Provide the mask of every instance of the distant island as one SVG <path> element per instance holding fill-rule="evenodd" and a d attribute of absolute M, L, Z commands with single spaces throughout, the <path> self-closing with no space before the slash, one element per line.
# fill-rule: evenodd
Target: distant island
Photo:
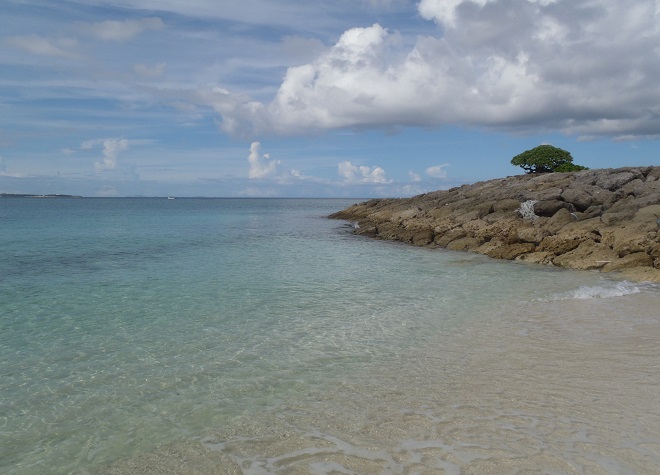
<path fill-rule="evenodd" d="M 565 173 L 535 173 L 487 181 L 403 199 L 377 199 L 358 204 L 334 214 L 330 217 L 356 222 L 356 234 L 422 246 L 447 248 L 458 251 L 470 251 L 494 257 L 582 270 L 616 271 L 630 280 L 660 282 L 660 167 L 650 166 L 578 171 Z"/>
<path fill-rule="evenodd" d="M 22 194 L 4 193 L 0 193 L 0 198 L 82 198 L 82 196 L 75 195 L 57 194 Z"/>

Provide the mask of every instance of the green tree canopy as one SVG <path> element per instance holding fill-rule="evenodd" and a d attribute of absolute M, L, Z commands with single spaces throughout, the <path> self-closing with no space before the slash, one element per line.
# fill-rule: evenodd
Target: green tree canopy
<path fill-rule="evenodd" d="M 529 173 L 566 172 L 584 170 L 588 168 L 579 165 L 573 164 L 573 158 L 568 151 L 549 145 L 542 145 L 526 151 L 516 156 L 511 160 L 511 164 L 515 166 L 519 166 Z"/>

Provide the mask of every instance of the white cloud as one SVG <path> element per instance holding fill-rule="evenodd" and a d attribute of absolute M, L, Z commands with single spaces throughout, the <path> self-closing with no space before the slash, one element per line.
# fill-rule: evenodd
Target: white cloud
<path fill-rule="evenodd" d="M 166 68 L 166 63 L 162 62 L 154 65 L 134 64 L 133 67 L 134 72 L 139 76 L 145 78 L 156 78 L 162 76 Z"/>
<path fill-rule="evenodd" d="M 10 172 L 7 171 L 7 163 L 4 158 L 0 155 L 0 176 L 19 178 L 22 176 L 20 173 Z"/>
<path fill-rule="evenodd" d="M 449 175 L 446 169 L 449 165 L 450 164 L 443 164 L 441 165 L 432 166 L 426 169 L 426 174 L 429 176 L 433 178 L 445 178 Z"/>
<path fill-rule="evenodd" d="M 489 4 L 501 4 L 502 0 L 421 0 L 418 6 L 418 10 L 421 16 L 426 19 L 433 20 L 447 27 L 456 26 L 457 21 L 462 12 L 464 16 L 473 15 L 475 11 L 482 9 Z M 520 0 L 516 2 L 511 2 L 512 6 L 519 11 L 523 8 L 525 3 L 534 4 L 538 4 L 542 6 L 546 6 L 557 2 L 559 0 Z"/>
<path fill-rule="evenodd" d="M 422 0 L 418 6 L 418 10 L 421 16 L 426 19 L 431 19 L 444 25 L 450 26 L 455 24 L 456 18 L 456 8 L 465 3 L 465 0 Z M 471 0 L 476 5 L 483 6 L 490 0 Z"/>
<path fill-rule="evenodd" d="M 95 167 L 98 171 L 113 170 L 117 169 L 118 165 L 118 154 L 128 149 L 129 145 L 129 141 L 127 139 L 119 138 L 109 138 L 105 139 L 95 139 L 86 141 L 81 144 L 80 149 L 85 150 L 90 150 L 98 147 L 102 147 L 103 158 L 95 163 Z"/>
<path fill-rule="evenodd" d="M 146 30 L 153 30 L 162 29 L 164 25 L 161 19 L 156 17 L 146 18 L 136 20 L 128 20 L 120 21 L 110 20 L 94 23 L 80 23 L 79 27 L 81 31 L 104 41 L 116 41 L 120 42 L 129 40 Z"/>
<path fill-rule="evenodd" d="M 277 174 L 280 161 L 271 159 L 268 153 L 261 156 L 261 144 L 258 142 L 252 142 L 250 149 L 250 153 L 248 157 L 249 166 L 248 177 L 251 179 L 260 179 L 273 177 Z"/>
<path fill-rule="evenodd" d="M 412 171 L 409 171 L 408 173 L 410 181 L 413 182 L 420 182 L 421 180 L 421 176 L 416 173 Z"/>
<path fill-rule="evenodd" d="M 412 196 L 421 194 L 426 192 L 427 190 L 420 186 L 415 184 L 409 184 L 398 187 L 395 194 L 394 192 L 393 195 L 402 196 Z"/>
<path fill-rule="evenodd" d="M 43 56 L 67 58 L 72 58 L 77 56 L 76 50 L 78 46 L 77 40 L 70 38 L 63 38 L 53 39 L 34 34 L 26 36 L 14 36 L 8 37 L 5 41 L 10 45 L 31 54 Z"/>
<path fill-rule="evenodd" d="M 380 167 L 376 167 L 372 168 L 367 166 L 358 166 L 354 165 L 349 161 L 345 161 L 338 164 L 338 174 L 348 183 L 378 183 L 383 184 L 392 182 L 387 180 L 384 169 Z"/>
<path fill-rule="evenodd" d="M 560 2 L 556 0 L 423 0 L 419 5 L 420 15 L 443 25 L 437 36 L 420 36 L 411 48 L 398 34 L 378 25 L 347 30 L 332 47 L 307 64 L 289 68 L 273 100 L 267 104 L 230 93 L 208 95 L 206 99 L 223 118 L 222 129 L 234 135 L 273 132 L 285 135 L 348 127 L 433 126 L 456 124 L 514 131 L 549 130 L 581 135 L 654 137 L 660 129 L 660 89 L 656 86 L 660 71 L 660 19 L 654 1 L 636 0 L 624 3 L 617 0 Z"/>

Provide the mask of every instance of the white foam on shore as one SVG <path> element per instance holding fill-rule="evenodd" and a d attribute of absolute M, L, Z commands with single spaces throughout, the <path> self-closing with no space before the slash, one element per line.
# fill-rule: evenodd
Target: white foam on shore
<path fill-rule="evenodd" d="M 645 289 L 649 289 L 656 286 L 652 284 L 641 284 L 624 281 L 622 282 L 609 282 L 602 285 L 594 286 L 580 286 L 579 288 L 559 293 L 553 294 L 545 298 L 539 299 L 539 301 L 545 302 L 565 300 L 580 300 L 603 299 L 623 297 L 623 296 L 641 293 Z"/>

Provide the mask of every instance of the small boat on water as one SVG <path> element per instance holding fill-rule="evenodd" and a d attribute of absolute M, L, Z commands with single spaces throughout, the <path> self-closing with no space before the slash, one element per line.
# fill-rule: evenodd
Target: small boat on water
<path fill-rule="evenodd" d="M 177 198 L 170 196 L 169 195 L 167 199 L 170 200 L 174 200 Z"/>

